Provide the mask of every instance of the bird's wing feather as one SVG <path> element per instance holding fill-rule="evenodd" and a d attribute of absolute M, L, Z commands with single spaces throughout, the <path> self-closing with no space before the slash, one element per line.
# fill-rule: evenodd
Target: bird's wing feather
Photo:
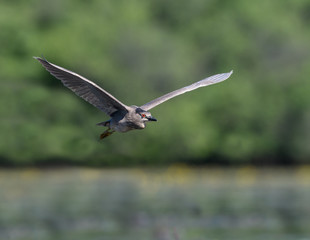
<path fill-rule="evenodd" d="M 197 82 L 190 85 L 174 91 L 164 95 L 149 102 L 141 106 L 140 108 L 146 111 L 147 111 L 168 100 L 182 94 L 196 89 L 202 87 L 218 83 L 225 80 L 229 78 L 233 71 L 232 71 L 228 73 L 217 74 Z"/>
<path fill-rule="evenodd" d="M 51 63 L 44 59 L 37 57 L 33 57 L 36 59 L 42 64 L 47 71 L 60 80 L 65 86 L 71 90 L 77 95 L 104 112 L 109 115 L 111 115 L 117 111 L 127 111 L 127 106 L 122 103 L 113 96 L 103 89 L 94 83 L 87 79 L 73 72 L 61 67 Z"/>

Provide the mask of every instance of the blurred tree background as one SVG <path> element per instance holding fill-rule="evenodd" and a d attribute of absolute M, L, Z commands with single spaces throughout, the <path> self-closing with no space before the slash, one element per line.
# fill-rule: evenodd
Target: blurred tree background
<path fill-rule="evenodd" d="M 0 129 L 1 133 L 0 152 L 0 165 L 67 164 L 116 166 L 123 165 L 162 164 L 180 162 L 191 164 L 223 163 L 228 164 L 277 164 L 310 163 L 310 27 L 310 2 L 306 0 L 281 0 L 252 2 L 244 0 L 228 1 L 203 0 L 179 1 L 96 0 L 82 1 L 41 0 L 15 1 L 2 0 L 0 4 Z M 214 74 L 234 70 L 232 77 L 224 83 L 195 91 L 172 100 L 152 110 L 153 115 L 159 122 L 149 124 L 145 130 L 113 135 L 102 142 L 98 141 L 99 134 L 105 130 L 94 124 L 109 119 L 106 115 L 77 97 L 43 69 L 32 57 L 43 55 L 50 61 L 80 74 L 94 81 L 127 105 L 141 105 L 161 95 Z"/>

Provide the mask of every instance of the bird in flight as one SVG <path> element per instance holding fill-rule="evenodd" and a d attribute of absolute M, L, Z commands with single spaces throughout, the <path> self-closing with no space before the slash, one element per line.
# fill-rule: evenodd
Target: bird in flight
<path fill-rule="evenodd" d="M 149 110 L 168 100 L 184 93 L 203 87 L 221 82 L 229 78 L 233 71 L 227 73 L 217 74 L 194 83 L 190 85 L 168 93 L 141 106 L 128 106 L 124 104 L 109 93 L 91 81 L 80 75 L 49 62 L 46 59 L 38 57 L 33 57 L 38 60 L 48 72 L 62 82 L 64 86 L 65 86 L 71 90 L 77 95 L 111 117 L 111 119 L 97 124 L 108 128 L 100 135 L 100 139 L 107 137 L 114 132 L 125 132 L 136 129 L 144 129 L 146 125 L 146 122 L 153 121 L 157 121 L 151 114 Z"/>

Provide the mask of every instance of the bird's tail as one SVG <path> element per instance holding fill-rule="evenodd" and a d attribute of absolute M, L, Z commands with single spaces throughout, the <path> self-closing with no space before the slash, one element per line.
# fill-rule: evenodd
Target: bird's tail
<path fill-rule="evenodd" d="M 109 127 L 110 123 L 110 120 L 102 122 L 95 124 L 99 126 L 104 126 Z"/>

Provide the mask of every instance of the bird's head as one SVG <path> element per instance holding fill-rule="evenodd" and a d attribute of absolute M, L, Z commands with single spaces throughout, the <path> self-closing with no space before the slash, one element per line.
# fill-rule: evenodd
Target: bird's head
<path fill-rule="evenodd" d="M 144 122 L 153 121 L 157 121 L 157 119 L 156 119 L 153 117 L 152 117 L 151 113 L 143 110 L 144 109 L 138 108 L 136 109 L 136 113 L 140 119 Z"/>

